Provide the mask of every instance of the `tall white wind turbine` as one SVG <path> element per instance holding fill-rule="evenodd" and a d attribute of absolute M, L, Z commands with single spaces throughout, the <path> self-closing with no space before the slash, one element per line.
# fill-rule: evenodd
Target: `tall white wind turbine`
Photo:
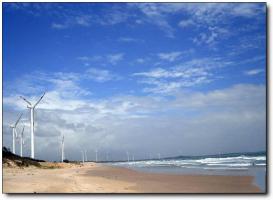
<path fill-rule="evenodd" d="M 97 156 L 98 150 L 97 149 L 95 150 L 96 156 L 96 163 L 98 161 L 98 157 Z"/>
<path fill-rule="evenodd" d="M 65 158 L 64 155 L 65 157 L 64 152 L 64 135 L 63 135 L 61 143 L 61 162 L 63 162 Z"/>
<path fill-rule="evenodd" d="M 82 157 L 82 161 L 84 164 L 85 159 L 84 152 L 83 150 L 81 151 Z"/>
<path fill-rule="evenodd" d="M 14 124 L 10 125 L 10 128 L 12 128 L 13 144 L 12 151 L 14 155 L 15 153 L 15 140 L 17 137 L 17 133 L 16 128 L 23 114 L 22 113 Z"/>
<path fill-rule="evenodd" d="M 127 158 L 128 163 L 130 160 L 129 156 L 129 152 L 127 151 L 126 150 Z"/>
<path fill-rule="evenodd" d="M 85 157 L 85 161 L 89 160 L 87 158 L 87 150 L 85 150 L 84 153 Z"/>
<path fill-rule="evenodd" d="M 23 150 L 24 140 L 24 136 L 23 133 L 24 135 L 24 130 L 25 126 L 24 125 L 20 136 L 20 156 L 23 157 Z"/>
<path fill-rule="evenodd" d="M 34 110 L 41 100 L 42 100 L 43 96 L 44 98 L 45 92 L 35 104 L 31 104 L 28 100 L 21 96 L 19 97 L 22 99 L 28 104 L 27 107 L 28 108 L 30 109 L 30 117 L 31 121 L 30 122 L 31 138 L 31 158 L 35 159 L 34 158 Z"/>

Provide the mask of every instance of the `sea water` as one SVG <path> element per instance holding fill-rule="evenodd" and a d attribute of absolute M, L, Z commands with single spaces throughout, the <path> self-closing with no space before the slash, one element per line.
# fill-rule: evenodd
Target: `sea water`
<path fill-rule="evenodd" d="M 121 166 L 135 169 L 136 170 L 157 173 L 185 174 L 191 174 L 214 175 L 224 175 L 247 176 L 251 176 L 255 177 L 254 182 L 264 193 L 266 186 L 266 152 L 257 152 L 255 153 L 236 153 L 216 155 L 202 156 L 182 156 L 174 158 L 170 158 L 149 160 L 144 160 L 124 162 L 115 162 L 110 164 L 112 165 Z"/>

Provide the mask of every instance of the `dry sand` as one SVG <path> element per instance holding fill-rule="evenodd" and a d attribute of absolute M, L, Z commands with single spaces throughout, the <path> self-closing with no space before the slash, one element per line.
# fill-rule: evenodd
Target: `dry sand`
<path fill-rule="evenodd" d="M 159 174 L 140 172 L 129 169 L 118 167 L 112 167 L 100 164 L 90 163 L 86 163 L 83 165 L 63 164 L 59 164 L 60 168 L 54 169 L 41 169 L 34 167 L 28 167 L 23 169 L 6 167 L 3 168 L 3 192 L 6 193 L 257 193 L 261 192 L 257 186 L 253 185 L 253 177 L 247 176 L 222 176 L 200 175 L 181 175 Z M 46 166 L 51 165 L 47 163 Z"/>

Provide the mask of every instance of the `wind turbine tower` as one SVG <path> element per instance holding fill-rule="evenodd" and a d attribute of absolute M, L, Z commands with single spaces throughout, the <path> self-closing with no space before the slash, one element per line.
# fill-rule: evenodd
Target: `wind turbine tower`
<path fill-rule="evenodd" d="M 82 157 L 82 162 L 84 163 L 85 162 L 84 155 L 84 151 L 83 150 L 81 151 Z"/>
<path fill-rule="evenodd" d="M 97 149 L 95 150 L 96 156 L 96 163 L 98 160 L 97 156 L 98 150 Z"/>
<path fill-rule="evenodd" d="M 45 92 L 35 104 L 30 104 L 32 103 L 25 98 L 21 96 L 19 97 L 22 99 L 28 104 L 27 107 L 28 108 L 30 109 L 30 117 L 31 121 L 30 122 L 31 138 L 31 158 L 35 159 L 34 158 L 34 111 L 36 107 L 42 99 L 44 96 L 45 94 Z"/>
<path fill-rule="evenodd" d="M 24 140 L 23 133 L 24 135 L 24 130 L 25 126 L 24 126 L 21 133 L 20 138 L 20 148 L 21 152 L 20 150 L 20 156 L 23 157 L 23 150 Z"/>
<path fill-rule="evenodd" d="M 14 155 L 15 153 L 15 140 L 17 137 L 17 133 L 16 128 L 23 114 L 21 114 L 15 123 L 16 124 L 10 125 L 10 128 L 12 128 L 13 144 L 12 151 Z"/>
<path fill-rule="evenodd" d="M 63 135 L 61 143 L 61 162 L 63 162 L 65 158 L 64 155 L 64 135 Z"/>
<path fill-rule="evenodd" d="M 84 153 L 85 157 L 85 161 L 88 161 L 87 156 L 87 150 L 85 150 Z"/>
<path fill-rule="evenodd" d="M 127 160 L 129 163 L 130 159 L 129 156 L 129 152 L 128 151 L 126 152 L 127 156 Z"/>

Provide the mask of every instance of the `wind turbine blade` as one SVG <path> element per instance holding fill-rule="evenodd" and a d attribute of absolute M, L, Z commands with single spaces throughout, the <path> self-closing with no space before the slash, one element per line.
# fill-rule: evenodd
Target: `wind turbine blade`
<path fill-rule="evenodd" d="M 31 103 L 22 96 L 19 97 L 25 101 L 25 102 L 31 106 Z"/>
<path fill-rule="evenodd" d="M 37 102 L 34 106 L 35 108 L 37 106 L 44 96 L 45 95 L 45 91 L 44 93 Z"/>
<path fill-rule="evenodd" d="M 21 117 L 19 117 L 14 126 L 15 126 L 15 129 L 20 120 L 23 114 L 22 112 L 20 116 Z"/>
<path fill-rule="evenodd" d="M 25 126 L 24 125 L 21 133 L 21 137 L 23 138 L 23 135 Z"/>

